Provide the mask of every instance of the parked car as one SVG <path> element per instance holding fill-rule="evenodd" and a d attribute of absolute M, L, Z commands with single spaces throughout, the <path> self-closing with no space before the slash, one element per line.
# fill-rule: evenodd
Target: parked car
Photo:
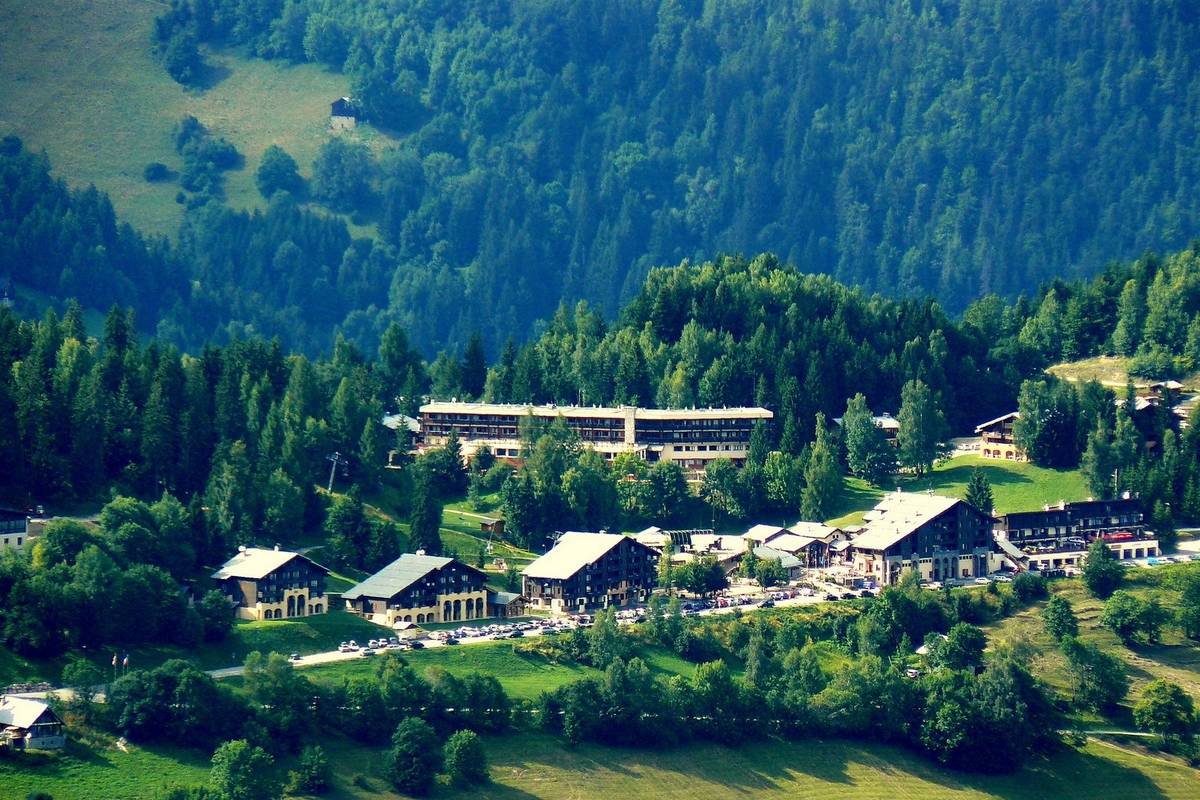
<path fill-rule="evenodd" d="M 354 650 L 348 642 L 341 642 L 338 647 L 338 652 L 344 653 L 351 652 Z"/>
<path fill-rule="evenodd" d="M 839 599 L 838 595 L 831 592 L 824 594 L 824 599 L 827 601 L 835 601 Z"/>
<path fill-rule="evenodd" d="M 508 633 L 509 638 L 522 638 L 524 635 L 523 631 L 518 629 L 513 631 L 509 635 Z"/>
<path fill-rule="evenodd" d="M 300 654 L 296 653 L 292 653 L 289 657 L 289 661 L 295 662 L 301 660 Z"/>
<path fill-rule="evenodd" d="M 864 589 L 860 591 L 859 596 L 863 598 L 870 598 L 874 597 L 874 593 L 870 590 Z"/>
<path fill-rule="evenodd" d="M 974 579 L 974 583 L 977 585 L 989 585 L 992 581 L 986 577 L 981 576 Z"/>
<path fill-rule="evenodd" d="M 857 595 L 852 592 L 844 592 L 841 596 L 842 599 L 849 600 L 856 599 Z"/>
<path fill-rule="evenodd" d="M 456 638 L 451 636 L 444 639 L 444 644 L 449 645 L 458 645 L 460 641 Z"/>
<path fill-rule="evenodd" d="M 360 649 L 360 647 L 356 641 L 352 639 L 353 640 L 349 640 L 348 644 L 351 650 L 356 651 Z"/>
<path fill-rule="evenodd" d="M 775 600 L 768 598 L 758 603 L 758 608 L 771 608 L 775 607 Z"/>
<path fill-rule="evenodd" d="M 366 657 L 369 656 L 373 656 L 376 652 L 375 648 L 368 647 L 360 650 L 360 656 Z"/>
<path fill-rule="evenodd" d="M 1011 583 L 1013 579 L 1011 576 L 1005 575 L 995 576 L 995 581 L 1003 583 Z"/>
<path fill-rule="evenodd" d="M 409 648 L 414 650 L 419 649 L 423 649 L 425 646 L 421 641 L 417 640 L 412 640 L 409 644 Z"/>

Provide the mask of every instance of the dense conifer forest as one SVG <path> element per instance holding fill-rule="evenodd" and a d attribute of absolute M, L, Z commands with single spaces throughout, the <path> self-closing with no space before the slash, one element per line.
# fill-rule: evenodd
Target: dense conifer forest
<path fill-rule="evenodd" d="M 340 154 L 333 171 L 347 164 L 366 191 L 346 193 L 314 186 L 318 199 L 377 221 L 384 244 L 321 256 L 301 246 L 308 283 L 337 285 L 345 306 L 328 309 L 336 320 L 372 305 L 398 317 L 423 348 L 464 341 L 477 328 L 491 347 L 550 314 L 561 299 L 587 299 L 609 316 L 634 295 L 651 267 L 731 253 L 773 252 L 806 271 L 831 274 L 845 283 L 905 296 L 935 295 L 953 313 L 987 292 L 1013 296 L 1053 277 L 1094 274 L 1110 261 L 1183 246 L 1199 227 L 1200 19 L 1191 3 L 986 1 L 704 2 L 697 0 L 525 0 L 511 4 L 425 0 L 176 0 L 154 32 L 169 70 L 202 56 L 195 43 L 238 46 L 261 58 L 319 62 L 347 74 L 365 118 L 399 138 L 399 146 L 378 159 Z M 374 293 L 368 303 L 340 285 L 361 275 Z M 257 291 L 274 280 L 251 269 L 245 274 Z M 369 310 L 351 323 L 379 332 Z M 303 289 L 286 303 L 304 309 Z"/>

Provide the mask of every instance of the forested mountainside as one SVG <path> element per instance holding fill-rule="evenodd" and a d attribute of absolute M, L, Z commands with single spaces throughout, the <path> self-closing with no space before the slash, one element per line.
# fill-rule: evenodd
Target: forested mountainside
<path fill-rule="evenodd" d="M 386 306 L 425 348 L 464 340 L 478 328 L 491 346 L 552 312 L 561 299 L 585 298 L 609 315 L 635 294 L 651 266 L 727 253 L 772 251 L 806 271 L 829 273 L 844 282 L 904 296 L 935 295 L 953 313 L 986 292 L 1015 295 L 1055 276 L 1094 274 L 1108 261 L 1181 246 L 1200 229 L 1200 14 L 1193 3 L 989 0 L 970 2 L 607 0 L 522 0 L 510 4 L 428 0 L 176 0 L 154 33 L 172 73 L 187 81 L 197 42 L 243 46 L 260 57 L 320 62 L 348 74 L 367 119 L 399 136 L 399 149 L 372 165 L 369 198 L 386 246 L 371 254 L 382 266 L 366 328 Z"/>

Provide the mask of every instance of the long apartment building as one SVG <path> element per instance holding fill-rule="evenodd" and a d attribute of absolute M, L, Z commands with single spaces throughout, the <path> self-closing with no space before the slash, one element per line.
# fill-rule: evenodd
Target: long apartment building
<path fill-rule="evenodd" d="M 634 453 L 649 461 L 673 461 L 691 473 L 702 471 L 710 460 L 727 458 L 739 464 L 747 458 L 751 431 L 756 421 L 772 419 L 772 411 L 761 408 L 649 409 L 630 406 L 600 407 L 450 402 L 434 402 L 421 406 L 419 448 L 424 449 L 442 446 L 452 430 L 457 433 L 465 458 L 470 459 L 479 448 L 485 445 L 499 458 L 516 461 L 521 458 L 521 430 L 533 420 L 548 424 L 561 416 L 583 443 L 610 459 L 621 453 Z"/>

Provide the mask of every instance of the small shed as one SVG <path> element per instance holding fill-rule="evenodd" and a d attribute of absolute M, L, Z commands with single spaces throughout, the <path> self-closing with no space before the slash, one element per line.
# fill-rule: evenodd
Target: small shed
<path fill-rule="evenodd" d="M 414 622 L 399 620 L 393 623 L 392 628 L 398 638 L 411 640 L 421 638 L 424 634 L 424 630 Z"/>
<path fill-rule="evenodd" d="M 505 520 L 500 518 L 483 518 L 480 523 L 481 532 L 497 536 L 502 536 L 505 530 Z"/>
<path fill-rule="evenodd" d="M 355 128 L 360 117 L 360 112 L 357 104 L 349 96 L 344 96 L 331 103 L 331 110 L 330 123 L 332 128 L 336 130 L 343 129 L 351 129 Z"/>
<path fill-rule="evenodd" d="M 503 591 L 493 591 L 489 590 L 488 595 L 489 615 L 498 618 L 510 618 L 522 616 L 525 610 L 525 598 L 518 593 Z"/>

